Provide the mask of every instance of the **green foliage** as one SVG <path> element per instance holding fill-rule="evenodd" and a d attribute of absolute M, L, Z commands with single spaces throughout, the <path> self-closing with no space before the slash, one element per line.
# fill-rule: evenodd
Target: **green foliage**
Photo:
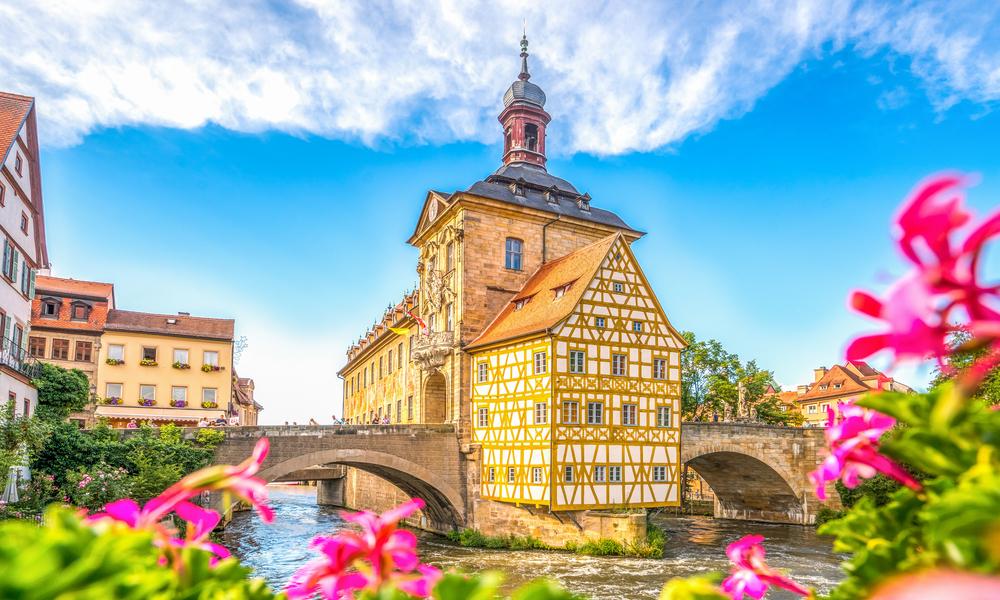
<path fill-rule="evenodd" d="M 458 531 L 451 531 L 446 535 L 450 540 L 464 547 L 480 548 L 502 550 L 542 550 L 551 548 L 539 540 L 530 536 L 519 536 L 515 535 L 501 536 L 488 536 L 475 529 L 468 528 Z"/>
<path fill-rule="evenodd" d="M 831 508 L 827 506 L 821 506 L 817 512 L 815 524 L 818 528 L 819 527 L 826 523 L 840 518 L 844 516 L 845 511 L 837 510 Z"/>
<path fill-rule="evenodd" d="M 129 496 L 132 487 L 128 472 L 124 468 L 118 467 L 112 467 L 106 464 L 100 464 L 67 474 L 67 482 L 63 489 L 64 495 L 72 505 L 94 511 L 98 510 L 108 503 Z"/>
<path fill-rule="evenodd" d="M 206 428 L 200 428 L 196 434 L 195 441 L 200 445 L 208 449 L 212 450 L 224 441 L 225 437 L 225 431 L 220 429 Z"/>
<path fill-rule="evenodd" d="M 937 369 L 930 387 L 935 388 L 953 380 L 954 373 L 966 371 L 973 363 L 986 357 L 991 351 L 987 345 L 976 348 L 971 347 L 972 343 L 972 336 L 966 331 L 962 330 L 954 334 L 949 341 L 949 345 L 952 351 L 948 357 L 946 365 L 950 368 L 947 372 Z M 974 398 L 992 406 L 1000 405 L 1000 369 L 993 369 L 982 381 L 975 393 Z"/>
<path fill-rule="evenodd" d="M 729 598 L 720 592 L 718 585 L 722 578 L 717 573 L 704 576 L 697 576 L 683 579 L 679 578 L 670 580 L 660 593 L 659 600 L 721 600 Z"/>
<path fill-rule="evenodd" d="M 835 600 L 867 597 L 874 588 L 892 575 L 934 567 L 993 573 L 1000 571 L 1000 552 L 996 552 L 1000 520 L 1000 411 L 989 411 L 984 401 L 961 396 L 951 382 L 944 382 L 927 395 L 884 393 L 865 397 L 857 403 L 892 416 L 904 424 L 887 433 L 882 445 L 883 453 L 903 464 L 910 465 L 919 472 L 924 488 L 919 493 L 882 478 L 873 478 L 855 490 L 844 490 L 844 501 L 849 510 L 840 518 L 821 525 L 819 533 L 835 536 L 834 550 L 850 555 L 843 565 L 847 577 L 828 597 Z"/>
<path fill-rule="evenodd" d="M 89 400 L 89 382 L 86 375 L 78 369 L 67 369 L 48 363 L 40 363 L 39 375 L 33 380 L 33 385 L 38 389 L 38 403 L 36 416 L 44 421 L 53 422 L 65 421 L 69 416 L 71 412 L 82 410 Z"/>
<path fill-rule="evenodd" d="M 641 558 L 662 558 L 666 539 L 664 531 L 653 523 L 647 522 L 647 532 L 645 538 L 634 540 L 630 542 L 623 542 L 607 538 L 590 539 L 581 543 L 571 542 L 567 543 L 566 549 L 581 555 L 598 556 L 619 556 Z"/>
<path fill-rule="evenodd" d="M 0 481 L 6 482 L 6 478 L 11 466 L 28 464 L 32 456 L 37 453 L 44 443 L 48 430 L 45 424 L 35 418 L 16 416 L 14 402 L 10 401 L 0 407 Z"/>
<path fill-rule="evenodd" d="M 49 600 L 55 598 L 138 600 L 208 599 L 229 600 L 271 600 L 277 598 L 261 579 L 249 579 L 250 570 L 241 566 L 235 559 L 227 559 L 210 569 L 208 552 L 187 549 L 182 553 L 183 570 L 176 570 L 157 565 L 158 551 L 153 545 L 150 533 L 119 528 L 113 533 L 98 534 L 69 509 L 54 506 L 46 512 L 45 527 L 22 521 L 13 520 L 0 523 L 0 570 L 4 575 L 0 580 L 0 597 L 24 600 Z"/>

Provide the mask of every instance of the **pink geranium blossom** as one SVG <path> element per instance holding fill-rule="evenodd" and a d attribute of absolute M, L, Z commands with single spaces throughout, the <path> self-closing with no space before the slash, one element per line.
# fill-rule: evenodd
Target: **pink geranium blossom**
<path fill-rule="evenodd" d="M 205 491 L 222 491 L 252 504 L 266 522 L 273 520 L 273 513 L 266 503 L 267 498 L 264 480 L 253 477 L 266 457 L 269 446 L 267 438 L 260 438 L 251 457 L 238 466 L 221 465 L 204 468 L 185 477 L 142 506 L 131 499 L 122 499 L 105 505 L 104 512 L 87 516 L 87 522 L 98 528 L 123 524 L 130 528 L 153 532 L 155 545 L 164 549 L 163 563 L 172 562 L 166 556 L 183 547 L 199 548 L 214 553 L 213 564 L 217 559 L 229 557 L 230 553 L 223 547 L 208 541 L 208 536 L 222 518 L 217 511 L 200 507 L 188 501 Z M 172 513 L 186 523 L 183 537 L 177 537 L 178 532 L 166 526 L 163 520 Z"/>
<path fill-rule="evenodd" d="M 721 584 L 722 591 L 732 600 L 742 600 L 746 596 L 759 600 L 765 595 L 769 586 L 775 586 L 802 596 L 808 596 L 810 591 L 781 573 L 768 566 L 765 560 L 765 551 L 762 545 L 764 538 L 759 535 L 748 535 L 728 545 L 726 552 L 733 565 L 732 573 Z"/>
<path fill-rule="evenodd" d="M 949 351 L 947 341 L 958 329 L 965 328 L 982 344 L 993 344 L 1000 338 L 1000 286 L 983 284 L 979 272 L 980 260 L 987 243 L 1000 234 L 1000 210 L 973 229 L 963 240 L 957 239 L 963 227 L 971 221 L 971 215 L 962 205 L 964 190 L 970 178 L 955 174 L 946 174 L 931 178 L 918 187 L 904 205 L 897 219 L 899 250 L 914 268 L 890 288 L 884 299 L 879 299 L 866 292 L 856 291 L 851 294 L 850 304 L 856 311 L 883 322 L 885 329 L 881 332 L 856 338 L 847 348 L 847 360 L 861 360 L 882 350 L 889 350 L 897 360 L 935 358 L 942 364 Z"/>
<path fill-rule="evenodd" d="M 306 564 L 294 574 L 285 591 L 290 599 L 311 598 L 318 594 L 326 600 L 339 600 L 353 597 L 353 593 L 358 590 L 378 591 L 385 583 L 415 597 L 426 597 L 442 575 L 438 569 L 421 563 L 416 552 L 416 538 L 412 532 L 398 529 L 398 522 L 425 506 L 421 499 L 414 499 L 380 515 L 365 511 L 344 514 L 345 519 L 360 526 L 360 531 L 345 531 L 333 537 L 318 536 L 310 545 L 323 555 Z"/>
<path fill-rule="evenodd" d="M 861 480 L 869 478 L 881 473 L 915 490 L 921 490 L 921 485 L 898 464 L 878 452 L 881 436 L 895 425 L 895 418 L 850 403 L 838 405 L 839 420 L 832 408 L 828 408 L 828 426 L 825 432 L 828 449 L 828 455 L 818 469 L 810 473 L 809 477 L 815 486 L 815 493 L 820 500 L 826 500 L 826 483 L 840 479 L 850 489 L 857 487 Z"/>

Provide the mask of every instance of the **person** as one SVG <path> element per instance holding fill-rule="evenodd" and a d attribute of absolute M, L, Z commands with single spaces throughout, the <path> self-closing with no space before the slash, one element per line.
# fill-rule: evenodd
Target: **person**
<path fill-rule="evenodd" d="M 319 425 L 319 424 L 314 418 L 310 418 L 309 423 L 310 426 L 315 426 Z"/>
<path fill-rule="evenodd" d="M 224 413 L 220 413 L 219 417 L 215 420 L 215 425 L 218 426 L 224 426 L 227 424 L 227 420 Z"/>
<path fill-rule="evenodd" d="M 197 425 L 199 428 L 208 427 L 209 423 L 206 417 L 202 416 Z"/>
<path fill-rule="evenodd" d="M 343 424 L 343 422 L 337 418 L 335 414 L 333 415 L 332 416 L 332 424 L 335 425 L 339 425 Z"/>
<path fill-rule="evenodd" d="M 388 415 L 384 415 L 382 419 L 381 424 L 386 425 L 391 424 L 391 421 Z"/>
<path fill-rule="evenodd" d="M 138 428 L 138 425 L 135 419 L 132 419 L 127 423 L 126 428 L 130 429 L 134 429 Z"/>

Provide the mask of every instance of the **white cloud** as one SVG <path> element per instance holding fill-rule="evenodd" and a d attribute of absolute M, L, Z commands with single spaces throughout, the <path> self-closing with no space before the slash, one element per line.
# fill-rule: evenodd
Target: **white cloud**
<path fill-rule="evenodd" d="M 550 110 L 558 121 L 554 151 L 612 153 L 659 148 L 741 114 L 806 59 L 850 45 L 866 53 L 905 57 L 940 110 L 964 99 L 988 104 L 1000 98 L 1000 42 L 997 38 L 997 7 L 942 2 L 903 6 L 843 0 L 688 3 L 500 2 L 482 3 L 439 0 L 386 2 L 307 0 L 280 2 L 261 0 L 151 3 L 103 0 L 34 3 L 0 0 L 0 23 L 9 49 L 0 56 L 0 87 L 38 96 L 45 144 L 71 145 L 98 128 L 141 124 L 185 128 L 213 123 L 239 131 L 279 130 L 380 143 L 495 139 L 500 95 L 517 73 L 517 46 L 522 20 L 528 21 L 534 78 L 548 92 Z"/>

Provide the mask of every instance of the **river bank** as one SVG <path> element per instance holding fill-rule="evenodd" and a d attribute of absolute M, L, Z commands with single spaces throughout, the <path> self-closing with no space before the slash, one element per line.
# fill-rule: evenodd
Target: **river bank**
<path fill-rule="evenodd" d="M 540 577 L 548 577 L 558 580 L 571 590 L 585 594 L 593 600 L 655 599 L 666 579 L 715 569 L 721 571 L 729 569 L 723 548 L 730 542 L 748 533 L 759 533 L 768 539 L 769 563 L 789 571 L 796 579 L 821 591 L 828 589 L 839 579 L 838 558 L 832 553 L 829 541 L 817 536 L 814 529 L 798 526 L 727 521 L 697 516 L 678 517 L 658 515 L 653 520 L 666 534 L 664 557 L 660 560 L 586 556 L 565 552 L 509 551 L 462 547 L 440 536 L 420 533 L 419 549 L 425 561 L 445 569 L 454 568 L 466 571 L 496 570 L 504 573 L 512 585 Z M 275 588 L 280 589 L 297 567 L 312 557 L 307 542 L 315 535 L 330 535 L 347 526 L 336 509 L 315 506 L 315 488 L 303 486 L 276 486 L 271 489 L 272 502 L 276 512 L 275 524 L 265 525 L 249 512 L 237 513 L 222 535 L 222 542 Z M 768 596 L 775 599 L 793 598 L 779 591 Z"/>

